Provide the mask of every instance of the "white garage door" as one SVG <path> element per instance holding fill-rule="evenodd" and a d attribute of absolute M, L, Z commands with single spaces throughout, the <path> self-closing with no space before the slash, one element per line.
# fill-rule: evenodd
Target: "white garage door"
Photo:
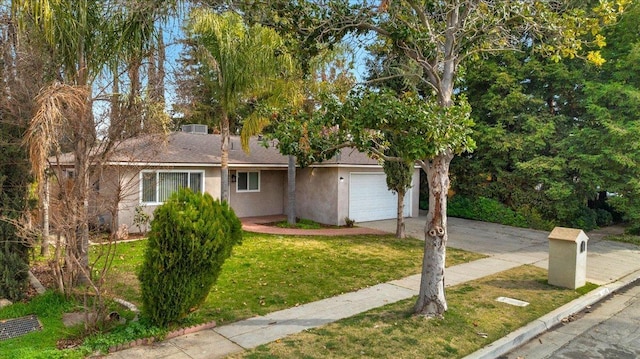
<path fill-rule="evenodd" d="M 359 222 L 396 218 L 397 208 L 397 195 L 387 189 L 386 178 L 384 173 L 350 173 L 349 200 L 349 218 Z M 405 196 L 405 202 L 404 215 L 408 217 L 410 210 L 411 188 Z"/>

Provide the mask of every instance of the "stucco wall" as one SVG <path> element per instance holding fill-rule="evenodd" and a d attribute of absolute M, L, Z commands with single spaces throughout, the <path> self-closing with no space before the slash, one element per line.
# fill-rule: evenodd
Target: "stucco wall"
<path fill-rule="evenodd" d="M 204 190 L 208 193 L 215 199 L 220 199 L 221 181 L 221 171 L 219 167 L 214 168 L 207 168 L 205 171 L 205 186 Z"/>
<path fill-rule="evenodd" d="M 298 217 L 303 218 L 310 219 L 320 223 L 337 225 L 339 224 L 338 197 L 338 192 L 339 176 L 337 168 L 306 168 L 299 169 L 296 178 L 296 211 Z"/>
<path fill-rule="evenodd" d="M 134 224 L 135 209 L 140 203 L 140 168 L 113 167 L 109 169 L 111 172 L 108 176 L 112 179 L 100 187 L 101 196 L 106 196 L 115 193 L 118 183 L 120 183 L 122 200 L 120 201 L 118 213 L 118 226 L 122 225 L 126 225 L 130 232 L 138 232 L 138 228 Z M 190 167 L 188 168 L 173 168 L 173 170 L 177 170 L 181 169 L 193 171 L 194 170 L 201 170 L 205 172 L 204 191 L 210 194 L 215 198 L 219 198 L 220 188 L 220 172 L 219 168 Z M 158 205 L 142 204 L 144 211 L 151 216 Z"/>
<path fill-rule="evenodd" d="M 325 224 L 342 225 L 349 212 L 349 181 L 351 172 L 381 172 L 381 169 L 354 168 L 306 168 L 297 170 L 296 183 L 296 208 L 298 217 L 310 219 Z M 280 170 L 264 169 L 260 171 L 260 192 L 236 192 L 236 183 L 230 183 L 230 204 L 239 217 L 287 214 L 287 173 L 285 169 Z M 130 232 L 137 232 L 138 228 L 133 223 L 135 209 L 139 204 L 140 189 L 139 168 L 125 167 L 115 167 L 102 173 L 100 184 L 100 201 L 104 201 L 117 195 L 116 187 L 121 186 L 118 225 L 127 225 Z M 215 198 L 219 198 L 220 188 L 220 168 L 189 167 L 184 170 L 205 170 L 205 190 Z M 417 216 L 419 212 L 419 169 L 414 172 L 410 216 Z M 157 206 L 153 205 L 144 205 L 144 211 L 151 215 Z M 108 211 L 101 210 L 103 220 L 109 223 Z M 237 172 L 231 170 L 230 175 Z"/>
<path fill-rule="evenodd" d="M 310 219 L 321 223 L 335 225 L 344 225 L 349 213 L 349 187 L 350 173 L 355 172 L 361 173 L 366 172 L 381 173 L 383 169 L 367 168 L 342 167 L 340 168 L 313 168 L 299 169 L 296 179 L 296 207 L 298 217 Z M 409 217 L 416 217 L 419 213 L 419 169 L 415 169 L 413 176 L 413 186 L 411 194 Z"/>
<path fill-rule="evenodd" d="M 248 192 L 242 193 L 236 191 L 236 183 L 230 183 L 230 204 L 239 217 L 271 215 L 284 213 L 284 206 L 286 186 L 285 180 L 287 171 L 275 170 L 262 170 L 260 176 L 260 192 Z M 130 232 L 137 232 L 138 228 L 133 223 L 136 208 L 140 203 L 140 185 L 139 168 L 121 169 L 111 168 L 109 176 L 111 180 L 103 182 L 100 189 L 101 197 L 115 196 L 117 185 L 121 183 L 125 195 L 119 205 L 118 225 L 127 225 Z M 190 171 L 197 170 L 205 170 L 204 190 L 215 198 L 220 199 L 220 168 L 189 167 L 187 168 L 173 168 L 173 170 L 185 169 Z M 151 216 L 158 205 L 145 204 L 142 209 Z M 235 173 L 232 169 L 229 174 Z"/>
<path fill-rule="evenodd" d="M 99 189 L 96 196 L 92 196 L 93 200 L 93 209 L 99 223 L 108 227 L 119 228 L 119 218 L 115 217 L 112 224 L 112 217 L 115 213 L 120 211 L 121 202 L 129 202 L 137 199 L 138 185 L 138 180 L 133 178 L 134 170 L 127 167 L 106 167 L 95 179 L 94 186 L 97 182 Z M 134 184 L 131 180 L 135 180 Z"/>
<path fill-rule="evenodd" d="M 278 215 L 284 213 L 284 204 L 286 200 L 286 182 L 287 170 L 260 170 L 260 192 L 237 192 L 237 183 L 230 183 L 230 203 L 235 212 L 238 217 L 250 217 L 255 216 Z M 230 176 L 236 173 L 236 171 L 230 171 Z M 256 171 L 253 169 L 247 169 L 247 171 Z"/>

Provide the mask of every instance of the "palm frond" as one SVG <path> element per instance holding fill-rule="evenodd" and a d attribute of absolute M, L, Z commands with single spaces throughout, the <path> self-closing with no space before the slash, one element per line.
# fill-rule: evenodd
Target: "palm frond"
<path fill-rule="evenodd" d="M 36 99 L 36 107 L 37 111 L 31 120 L 24 139 L 24 144 L 28 147 L 29 156 L 33 171 L 39 184 L 42 179 L 48 158 L 54 149 L 59 148 L 59 139 L 64 135 L 66 130 L 74 131 L 79 126 L 87 125 L 82 123 L 86 118 L 88 107 L 87 100 L 91 91 L 86 87 L 73 86 L 57 83 L 43 89 Z"/>
<path fill-rule="evenodd" d="M 302 108 L 305 98 L 303 89 L 304 85 L 300 79 L 298 81 L 281 78 L 270 82 L 268 87 L 261 89 L 263 92 L 257 91 L 252 94 L 252 98 L 257 98 L 261 108 L 275 109 L 270 113 L 264 113 L 267 111 L 254 111 L 247 117 L 244 120 L 240 136 L 241 138 L 241 144 L 245 152 L 249 153 L 249 141 L 251 137 L 260 134 L 264 128 L 272 122 L 273 118 L 273 114 L 284 108 Z"/>

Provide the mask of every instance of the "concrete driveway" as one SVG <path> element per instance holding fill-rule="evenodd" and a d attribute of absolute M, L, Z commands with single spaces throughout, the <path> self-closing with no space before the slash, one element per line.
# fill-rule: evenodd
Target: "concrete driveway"
<path fill-rule="evenodd" d="M 492 256 L 504 253 L 519 251 L 534 251 L 545 250 L 545 256 L 548 248 L 547 238 L 548 232 L 536 230 L 519 228 L 490 223 L 457 218 L 449 217 L 448 222 L 449 239 L 448 246 Z M 424 239 L 424 229 L 426 221 L 426 216 L 405 218 L 405 228 L 407 235 L 419 239 Z M 356 223 L 360 226 L 395 233 L 396 219 Z"/>
<path fill-rule="evenodd" d="M 498 224 L 448 217 L 448 247 L 460 249 L 484 254 L 495 259 L 503 260 L 520 264 L 532 264 L 548 270 L 548 236 L 549 232 L 537 230 L 513 227 Z M 587 268 L 587 280 L 598 285 L 603 285 L 640 269 L 640 263 L 637 259 L 640 254 L 640 250 L 637 246 L 629 244 L 603 240 L 604 235 L 622 233 L 623 228 L 613 226 L 586 233 L 590 239 L 588 243 Z M 405 219 L 405 227 L 407 235 L 419 239 L 424 239 L 424 228 L 426 221 L 426 216 Z M 396 219 L 386 220 L 356 223 L 356 225 L 395 233 Z"/>

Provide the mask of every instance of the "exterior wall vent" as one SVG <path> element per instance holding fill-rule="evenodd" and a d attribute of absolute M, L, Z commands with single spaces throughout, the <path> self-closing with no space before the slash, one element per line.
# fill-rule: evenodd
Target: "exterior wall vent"
<path fill-rule="evenodd" d="M 187 125 L 182 125 L 181 127 L 181 131 L 183 132 L 190 133 L 203 134 L 207 134 L 208 130 L 207 125 L 195 124 L 189 124 Z"/>

